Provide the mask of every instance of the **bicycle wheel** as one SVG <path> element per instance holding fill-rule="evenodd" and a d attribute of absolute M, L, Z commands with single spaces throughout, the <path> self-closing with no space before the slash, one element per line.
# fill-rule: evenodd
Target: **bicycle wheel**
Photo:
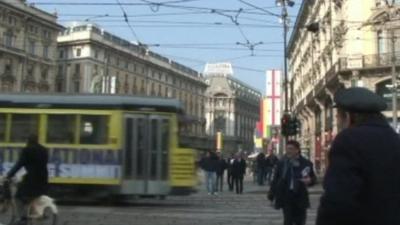
<path fill-rule="evenodd" d="M 45 208 L 44 212 L 42 217 L 36 219 L 32 219 L 29 221 L 29 225 L 57 225 L 57 214 L 56 214 L 48 207 L 49 208 Z"/>
<path fill-rule="evenodd" d="M 10 201 L 2 200 L 4 201 L 0 201 L 0 224 L 12 224 L 16 219 L 14 211 L 13 213 L 13 208 L 11 203 Z"/>

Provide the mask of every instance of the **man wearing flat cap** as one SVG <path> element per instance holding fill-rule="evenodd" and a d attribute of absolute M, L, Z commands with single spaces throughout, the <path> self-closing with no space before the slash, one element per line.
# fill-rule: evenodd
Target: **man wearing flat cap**
<path fill-rule="evenodd" d="M 338 91 L 335 95 L 334 99 L 337 110 L 337 118 L 338 124 L 342 129 L 333 142 L 329 155 L 329 165 L 324 180 L 324 193 L 320 201 L 316 225 L 394 225 L 400 224 L 400 138 L 381 113 L 387 107 L 385 101 L 379 96 L 365 88 L 354 87 Z"/>

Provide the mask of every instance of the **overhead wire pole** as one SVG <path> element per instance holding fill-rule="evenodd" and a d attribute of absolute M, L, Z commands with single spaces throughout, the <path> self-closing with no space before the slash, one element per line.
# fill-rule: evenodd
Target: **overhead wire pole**
<path fill-rule="evenodd" d="M 286 2 L 285 0 L 281 2 L 282 6 L 282 17 L 283 29 L 283 33 L 284 45 L 283 43 L 284 49 L 284 84 L 285 98 L 285 102 L 284 113 L 288 113 L 289 112 L 288 101 L 289 103 L 288 94 L 289 90 L 288 89 L 288 83 L 287 64 L 287 34 L 288 30 L 287 21 L 287 17 L 288 15 L 286 6 Z"/>

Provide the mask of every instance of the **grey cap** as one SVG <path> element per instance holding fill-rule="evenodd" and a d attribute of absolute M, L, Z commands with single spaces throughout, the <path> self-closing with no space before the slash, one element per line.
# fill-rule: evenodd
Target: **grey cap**
<path fill-rule="evenodd" d="M 340 108 L 350 112 L 369 113 L 384 111 L 387 107 L 385 100 L 380 96 L 369 90 L 365 88 L 357 87 L 350 87 L 352 88 L 342 89 L 336 92 L 334 98 L 334 103 L 335 101 L 334 107 Z"/>

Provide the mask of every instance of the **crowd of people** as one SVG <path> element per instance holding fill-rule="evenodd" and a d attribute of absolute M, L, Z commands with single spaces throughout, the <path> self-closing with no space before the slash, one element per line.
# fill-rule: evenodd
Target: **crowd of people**
<path fill-rule="evenodd" d="M 220 152 L 214 152 L 208 151 L 205 156 L 200 160 L 199 165 L 205 172 L 205 181 L 207 189 L 209 195 L 218 195 L 218 193 L 223 191 L 224 177 L 225 170 L 227 170 L 227 182 L 229 191 L 236 191 L 237 194 L 243 194 L 243 181 L 246 171 L 247 164 L 243 154 L 239 153 L 232 155 L 227 159 L 223 158 Z"/>

